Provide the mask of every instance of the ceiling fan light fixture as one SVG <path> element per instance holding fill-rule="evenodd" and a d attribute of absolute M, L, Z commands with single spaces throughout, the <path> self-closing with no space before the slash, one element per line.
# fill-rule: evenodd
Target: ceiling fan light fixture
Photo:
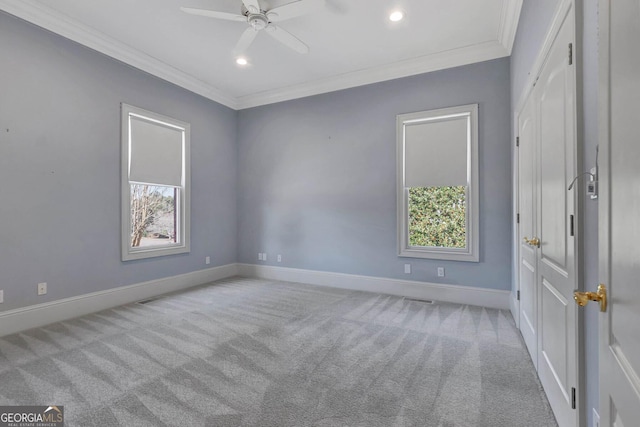
<path fill-rule="evenodd" d="M 248 65 L 248 60 L 244 57 L 238 57 L 235 62 L 236 62 L 237 65 L 244 66 Z"/>
<path fill-rule="evenodd" d="M 404 17 L 404 12 L 400 10 L 395 10 L 389 14 L 389 20 L 393 22 L 397 22 L 402 20 Z"/>
<path fill-rule="evenodd" d="M 244 21 L 250 26 L 242 34 L 233 51 L 237 54 L 243 54 L 250 46 L 258 33 L 264 30 L 272 37 L 282 44 L 299 53 L 304 54 L 309 53 L 309 47 L 295 36 L 284 29 L 273 23 L 283 21 L 307 14 L 324 5 L 325 0 L 299 0 L 269 9 L 263 9 L 260 4 L 261 0 L 242 0 L 241 14 L 237 14 L 213 10 L 181 7 L 181 11 L 191 14 L 231 21 Z M 248 61 L 244 58 L 236 56 L 236 65 L 243 66 L 248 65 Z"/>
<path fill-rule="evenodd" d="M 266 28 L 268 26 L 269 22 L 266 16 L 264 15 L 254 14 L 256 15 L 250 15 L 248 19 L 248 21 L 252 27 L 255 31 L 259 31 Z"/>

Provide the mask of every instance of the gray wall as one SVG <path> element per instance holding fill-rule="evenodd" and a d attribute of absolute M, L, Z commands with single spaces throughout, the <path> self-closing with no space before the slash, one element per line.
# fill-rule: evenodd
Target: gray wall
<path fill-rule="evenodd" d="M 558 0 L 523 0 L 523 4 L 511 56 L 511 100 L 513 108 L 516 108 L 519 100 L 525 90 L 525 85 L 536 60 L 538 53 L 542 46 L 557 7 L 559 3 Z"/>
<path fill-rule="evenodd" d="M 239 262 L 258 264 L 257 252 L 268 252 L 269 258 L 265 264 L 333 272 L 464 285 L 507 290 L 511 288 L 511 213 L 509 59 L 502 59 L 240 111 L 239 116 L 238 165 Z M 396 163 L 395 118 L 397 114 L 466 104 L 479 102 L 480 218 L 480 263 L 425 260 L 397 257 L 396 240 Z M 446 278 L 437 278 L 435 266 L 445 266 Z M 404 275 L 404 263 L 412 264 L 412 274 Z M 282 264 L 276 263 L 276 254 L 283 254 Z"/>
<path fill-rule="evenodd" d="M 583 145 L 583 169 L 588 171 L 595 163 L 595 151 L 597 143 L 597 72 L 598 68 L 597 45 L 597 0 L 577 0 L 577 29 L 578 37 L 577 62 L 580 66 L 578 71 L 579 115 L 578 131 L 580 136 L 579 140 Z M 518 30 L 511 59 L 511 83 L 512 104 L 515 108 L 525 88 L 525 83 L 540 49 L 550 25 L 558 2 L 553 0 L 525 0 L 523 6 Z M 583 285 L 587 290 L 594 290 L 598 281 L 598 235 L 597 231 L 598 223 L 597 203 L 585 198 L 581 211 L 583 218 L 582 239 L 584 246 L 583 264 L 584 268 Z M 585 372 L 598 372 L 598 312 L 594 305 L 582 311 L 582 324 L 586 332 L 580 350 L 585 362 Z M 585 375 L 584 393 L 586 398 L 583 416 L 588 426 L 592 426 L 592 408 L 598 408 L 598 375 Z"/>
<path fill-rule="evenodd" d="M 1 311 L 53 300 L 179 274 L 236 261 L 236 176 L 237 154 L 236 145 L 237 113 L 231 110 L 0 12 L 0 51 L 2 55 L 0 74 L 0 258 L 0 289 L 4 289 L 5 304 L 0 305 Z M 192 249 L 190 254 L 123 263 L 120 256 L 120 101 L 190 122 L 192 131 Z M 48 295 L 36 296 L 36 283 L 48 281 Z M 206 266 L 203 259 L 211 255 L 212 265 Z"/>

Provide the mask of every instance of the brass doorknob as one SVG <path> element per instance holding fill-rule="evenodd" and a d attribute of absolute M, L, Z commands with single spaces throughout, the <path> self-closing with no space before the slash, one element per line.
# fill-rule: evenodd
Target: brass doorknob
<path fill-rule="evenodd" d="M 595 301 L 599 302 L 601 312 L 606 312 L 607 306 L 607 296 L 606 287 L 604 284 L 600 284 L 597 289 L 597 292 L 582 292 L 574 291 L 574 299 L 578 305 L 582 307 L 586 305 L 590 301 Z"/>
<path fill-rule="evenodd" d="M 522 239 L 528 244 L 531 246 L 540 247 L 540 240 L 536 237 L 531 238 L 533 239 L 527 239 L 529 238 L 525 237 Z"/>

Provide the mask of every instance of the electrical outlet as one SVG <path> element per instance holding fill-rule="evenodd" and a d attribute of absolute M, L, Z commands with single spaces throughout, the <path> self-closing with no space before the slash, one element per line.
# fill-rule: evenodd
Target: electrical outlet
<path fill-rule="evenodd" d="M 411 264 L 404 264 L 404 273 L 406 274 L 410 274 L 411 272 Z"/>
<path fill-rule="evenodd" d="M 205 264 L 208 264 L 206 265 L 210 264 L 210 256 L 206 256 L 205 259 Z"/>
<path fill-rule="evenodd" d="M 445 275 L 445 271 L 444 267 L 438 267 L 437 269 L 437 273 L 438 277 L 444 277 Z"/>
<path fill-rule="evenodd" d="M 262 253 L 258 253 L 258 260 L 261 261 L 262 259 Z"/>
<path fill-rule="evenodd" d="M 267 261 L 267 253 L 263 253 L 263 261 Z"/>
<path fill-rule="evenodd" d="M 3 303 L 4 301 L 4 299 L 3 290 L 0 290 L 0 303 Z"/>
<path fill-rule="evenodd" d="M 282 256 L 283 255 L 279 254 L 277 256 L 277 261 L 278 263 L 282 262 Z"/>
<path fill-rule="evenodd" d="M 38 295 L 45 295 L 47 292 L 47 283 L 45 282 L 41 282 L 43 283 L 38 283 L 37 290 Z"/>

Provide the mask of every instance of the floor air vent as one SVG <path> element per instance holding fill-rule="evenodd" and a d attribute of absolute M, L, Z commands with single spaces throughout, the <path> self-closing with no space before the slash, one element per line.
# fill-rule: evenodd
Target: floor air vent
<path fill-rule="evenodd" d="M 136 304 L 140 304 L 142 305 L 159 300 L 161 298 L 149 298 L 151 299 L 140 300 L 142 301 L 137 301 Z"/>
<path fill-rule="evenodd" d="M 408 301 L 412 301 L 417 302 L 428 304 L 434 304 L 434 301 L 432 300 L 427 300 L 416 298 L 411 298 L 405 297 L 404 299 Z"/>

